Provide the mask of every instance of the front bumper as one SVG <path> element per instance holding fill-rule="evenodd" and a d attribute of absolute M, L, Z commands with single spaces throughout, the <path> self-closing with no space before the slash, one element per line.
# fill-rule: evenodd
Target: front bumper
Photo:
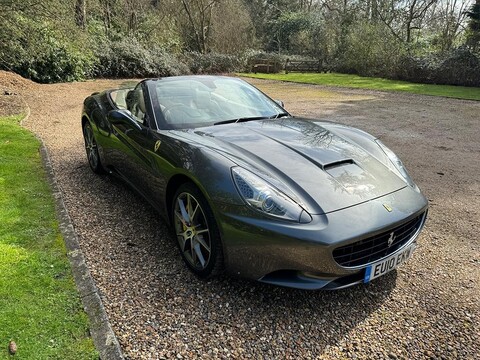
<path fill-rule="evenodd" d="M 390 230 L 422 214 L 426 214 L 428 203 L 424 196 L 408 187 L 394 193 L 345 209 L 322 215 L 312 215 L 313 221 L 307 224 L 284 222 L 260 217 L 252 210 L 246 207 L 233 207 L 223 204 L 216 204 L 221 232 L 224 243 L 224 252 L 227 269 L 232 274 L 282 286 L 306 289 L 339 289 L 363 282 L 365 270 L 369 264 L 353 267 L 343 267 L 335 261 L 332 254 L 334 249 Z M 425 221 L 425 215 L 421 226 L 408 241 L 394 252 L 400 251 L 417 239 Z"/>

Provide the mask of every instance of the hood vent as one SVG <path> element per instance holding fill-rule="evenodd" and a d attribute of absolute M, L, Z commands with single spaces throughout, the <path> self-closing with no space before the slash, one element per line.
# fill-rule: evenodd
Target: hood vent
<path fill-rule="evenodd" d="M 326 164 L 323 167 L 324 170 L 328 170 L 333 168 L 346 165 L 350 165 L 355 164 L 354 160 L 352 159 L 346 159 L 338 161 L 337 161 Z"/>

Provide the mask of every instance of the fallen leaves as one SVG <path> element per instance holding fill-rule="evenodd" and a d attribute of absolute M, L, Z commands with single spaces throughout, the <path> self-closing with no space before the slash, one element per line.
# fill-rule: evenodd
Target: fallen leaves
<path fill-rule="evenodd" d="M 17 351 L 17 347 L 16 343 L 12 340 L 9 342 L 8 349 L 8 350 L 11 355 L 15 355 L 15 354 Z"/>

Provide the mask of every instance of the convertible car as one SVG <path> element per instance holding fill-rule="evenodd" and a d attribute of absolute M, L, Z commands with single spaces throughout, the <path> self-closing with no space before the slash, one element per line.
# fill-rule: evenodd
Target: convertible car
<path fill-rule="evenodd" d="M 287 112 L 280 101 L 275 101 L 241 79 L 218 76 L 184 76 L 143 80 L 133 88 L 111 90 L 93 94 L 85 100 L 81 122 L 89 165 L 94 172 L 111 174 L 120 177 L 152 204 L 175 233 L 180 253 L 188 267 L 199 276 L 205 278 L 224 272 L 276 285 L 306 289 L 337 289 L 372 280 L 385 274 L 409 259 L 415 248 L 417 239 L 426 219 L 428 203 L 397 156 L 378 139 L 358 129 L 335 123 L 297 118 Z"/>

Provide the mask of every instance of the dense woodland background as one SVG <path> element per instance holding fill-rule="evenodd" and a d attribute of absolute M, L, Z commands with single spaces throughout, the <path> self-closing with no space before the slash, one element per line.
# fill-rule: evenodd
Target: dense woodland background
<path fill-rule="evenodd" d="M 295 59 L 300 58 L 321 60 L 328 69 L 332 71 L 432 83 L 480 86 L 480 0 L 250 0 L 0 0 L 0 69 L 13 71 L 39 82 L 69 81 L 95 77 L 140 77 L 174 75 L 188 73 L 215 73 L 248 70 L 249 61 L 255 58 L 269 58 L 284 62 L 286 58 Z"/>

